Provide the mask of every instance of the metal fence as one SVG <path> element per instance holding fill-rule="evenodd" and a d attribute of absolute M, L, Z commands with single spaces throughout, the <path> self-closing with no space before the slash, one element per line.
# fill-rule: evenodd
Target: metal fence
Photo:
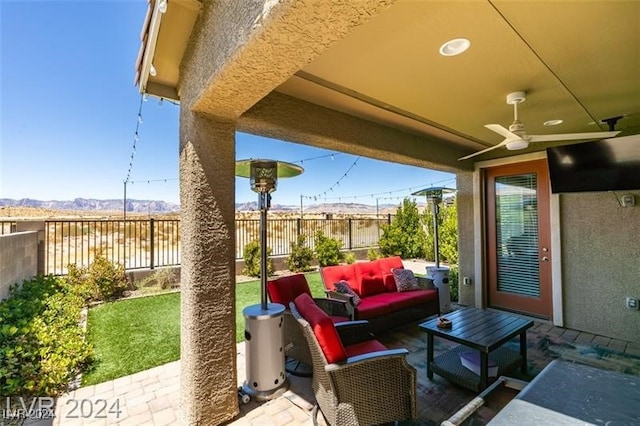
<path fill-rule="evenodd" d="M 180 219 L 150 219 L 140 220 L 133 219 L 128 221 L 118 220 L 48 220 L 44 222 L 45 274 L 66 275 L 68 265 L 88 266 L 99 253 L 113 262 L 122 264 L 128 270 L 179 265 L 181 261 Z M 314 250 L 316 231 L 322 231 L 325 236 L 339 240 L 342 244 L 342 248 L 347 250 L 377 246 L 381 231 L 381 225 L 390 223 L 392 215 L 381 218 L 309 219 L 267 219 L 268 242 L 272 256 L 282 256 L 290 254 L 292 242 L 297 240 L 298 235 L 306 235 L 306 245 Z M 242 259 L 246 245 L 254 241 L 259 241 L 260 219 L 236 219 L 236 259 Z M 0 221 L 0 233 L 15 232 L 16 221 Z"/>
<path fill-rule="evenodd" d="M 45 272 L 60 275 L 66 274 L 68 265 L 88 266 L 97 255 L 101 254 L 111 261 L 122 264 L 127 269 L 153 268 L 157 266 L 171 266 L 180 264 L 179 220 L 164 220 L 151 219 L 147 220 L 69 220 L 45 221 Z"/>
<path fill-rule="evenodd" d="M 273 256 L 287 255 L 291 252 L 290 245 L 297 240 L 297 236 L 301 234 L 307 236 L 307 246 L 313 249 L 315 248 L 315 235 L 317 231 L 322 231 L 325 236 L 339 240 L 342 244 L 342 248 L 351 250 L 352 249 L 377 246 L 381 231 L 380 225 L 389 224 L 391 215 L 383 219 L 367 218 L 327 219 L 267 219 L 267 226 L 268 244 Z M 259 219 L 236 219 L 236 258 L 242 258 L 245 246 L 253 241 L 259 241 L 260 223 Z"/>

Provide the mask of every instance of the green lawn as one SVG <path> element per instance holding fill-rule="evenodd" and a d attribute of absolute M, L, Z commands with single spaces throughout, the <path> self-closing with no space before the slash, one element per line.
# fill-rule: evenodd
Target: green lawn
<path fill-rule="evenodd" d="M 89 310 L 87 338 L 95 347 L 97 361 L 94 370 L 84 375 L 82 385 L 91 385 L 131 374 L 179 359 L 180 355 L 180 292 L 105 303 Z M 246 306 L 260 303 L 260 280 L 236 284 L 236 342 L 244 341 L 244 318 L 242 312 Z M 319 274 L 315 272 L 306 275 L 313 295 L 317 297 L 325 295 Z"/>
<path fill-rule="evenodd" d="M 97 361 L 94 370 L 83 376 L 83 385 L 95 384 L 127 375 L 179 359 L 180 353 L 180 293 L 173 293 L 119 301 L 100 305 L 89 310 L 87 332 L 87 339 L 94 345 Z"/>

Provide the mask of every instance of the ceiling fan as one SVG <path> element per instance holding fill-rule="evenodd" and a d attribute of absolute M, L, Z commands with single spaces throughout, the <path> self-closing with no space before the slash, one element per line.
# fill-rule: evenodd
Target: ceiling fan
<path fill-rule="evenodd" d="M 465 160 L 473 157 L 504 146 L 509 150 L 518 150 L 527 148 L 529 143 L 555 141 L 579 140 L 594 139 L 613 137 L 620 133 L 619 131 L 605 131 L 581 133 L 552 134 L 544 135 L 529 135 L 525 132 L 524 125 L 519 121 L 517 105 L 525 101 L 526 97 L 524 91 L 519 91 L 508 94 L 506 98 L 506 103 L 514 106 L 514 121 L 507 129 L 501 125 L 497 124 L 488 124 L 484 126 L 506 138 L 498 144 L 488 148 L 460 158 L 458 160 Z"/>

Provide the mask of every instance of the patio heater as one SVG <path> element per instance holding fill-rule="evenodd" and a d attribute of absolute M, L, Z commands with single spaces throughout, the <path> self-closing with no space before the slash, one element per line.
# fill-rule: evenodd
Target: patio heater
<path fill-rule="evenodd" d="M 251 189 L 258 194 L 260 214 L 261 304 L 248 306 L 243 311 L 245 326 L 246 378 L 242 388 L 244 392 L 257 400 L 264 401 L 278 397 L 287 390 L 288 382 L 285 373 L 285 362 L 283 342 L 283 316 L 285 308 L 282 304 L 267 303 L 267 212 L 270 207 L 271 193 L 276 190 L 278 178 L 295 177 L 304 171 L 301 167 L 289 163 L 264 159 L 249 159 L 236 161 L 235 176 L 250 178 Z"/>
<path fill-rule="evenodd" d="M 450 308 L 449 268 L 445 267 L 440 267 L 439 252 L 439 240 L 438 221 L 439 207 L 442 201 L 444 194 L 454 192 L 455 190 L 443 187 L 429 187 L 413 193 L 414 196 L 426 196 L 427 204 L 431 204 L 433 211 L 434 247 L 435 266 L 428 266 L 426 269 L 427 277 L 432 279 L 439 292 L 440 312 L 447 312 Z"/>

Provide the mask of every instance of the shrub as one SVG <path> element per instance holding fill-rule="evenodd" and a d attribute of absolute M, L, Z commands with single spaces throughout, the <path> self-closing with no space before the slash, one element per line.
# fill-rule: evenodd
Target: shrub
<path fill-rule="evenodd" d="M 408 199 L 404 199 L 403 204 L 399 207 L 393 220 L 389 225 L 382 225 L 383 234 L 380 238 L 379 243 L 381 253 L 385 256 L 399 256 L 406 259 L 413 258 L 420 258 L 424 257 L 425 253 L 426 233 L 423 227 L 420 215 L 417 208 L 416 202 Z"/>
<path fill-rule="evenodd" d="M 337 265 L 342 262 L 344 256 L 340 249 L 342 245 L 342 242 L 336 239 L 325 236 L 321 229 L 315 232 L 315 251 L 318 262 L 321 267 L 326 266 Z"/>
<path fill-rule="evenodd" d="M 347 252 L 344 256 L 344 259 L 347 264 L 352 264 L 356 261 L 356 257 L 355 253 L 351 252 Z"/>
<path fill-rule="evenodd" d="M 457 209 L 455 201 L 451 206 L 441 205 L 439 211 L 438 218 L 439 250 L 440 260 L 450 264 L 454 264 L 458 262 L 458 243 L 457 220 Z M 424 211 L 423 220 L 428 231 L 427 233 L 425 251 L 425 258 L 429 260 L 435 260 L 433 213 L 430 208 Z"/>
<path fill-rule="evenodd" d="M 441 217 L 442 221 L 439 225 L 439 251 L 442 259 L 451 265 L 458 264 L 458 242 L 457 209 L 457 203 L 455 202 L 451 206 L 445 207 L 440 209 L 439 219 Z"/>
<path fill-rule="evenodd" d="M 55 397 L 67 392 L 73 379 L 80 373 L 87 370 L 92 360 L 93 348 L 83 339 L 83 330 L 79 323 L 84 300 L 74 287 L 61 278 L 39 276 L 13 288 L 9 298 L 0 303 L 0 395 L 17 395 L 26 397 L 45 396 Z"/>
<path fill-rule="evenodd" d="M 290 243 L 291 253 L 286 262 L 289 270 L 295 272 L 306 272 L 312 270 L 311 263 L 313 256 L 313 250 L 306 246 L 306 236 L 303 234 L 299 234 L 296 241 Z"/>
<path fill-rule="evenodd" d="M 367 254 L 367 258 L 369 261 L 373 261 L 382 257 L 380 251 L 377 249 L 372 247 L 368 249 Z"/>
<path fill-rule="evenodd" d="M 141 280 L 136 283 L 136 288 L 141 289 L 145 287 L 158 287 L 161 289 L 169 289 L 177 287 L 178 280 L 176 274 L 172 268 L 168 267 L 164 267 L 155 270 L 152 274 Z"/>
<path fill-rule="evenodd" d="M 458 264 L 451 264 L 449 272 L 449 281 L 451 301 L 455 302 L 459 302 L 459 283 Z"/>
<path fill-rule="evenodd" d="M 261 253 L 259 241 L 255 240 L 245 246 L 243 254 L 245 265 L 243 269 L 243 274 L 254 277 L 260 277 L 261 273 Z M 267 247 L 267 275 L 272 275 L 274 270 L 273 261 L 269 257 L 271 253 L 271 248 Z"/>
<path fill-rule="evenodd" d="M 119 298 L 128 287 L 128 283 L 124 268 L 121 264 L 113 263 L 101 254 L 97 254 L 92 263 L 86 268 L 78 267 L 75 265 L 69 265 L 68 270 L 67 281 L 74 286 L 78 287 L 77 291 L 88 301 L 92 300 L 97 301 Z"/>

